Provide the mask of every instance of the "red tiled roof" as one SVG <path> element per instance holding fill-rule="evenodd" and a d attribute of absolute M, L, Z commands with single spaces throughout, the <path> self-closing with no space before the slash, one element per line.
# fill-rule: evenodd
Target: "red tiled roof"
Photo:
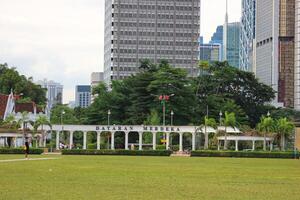
<path fill-rule="evenodd" d="M 15 111 L 16 113 L 20 112 L 24 112 L 25 111 L 33 113 L 36 106 L 37 105 L 33 102 L 29 102 L 31 103 L 16 103 L 15 107 Z M 3 119 L 6 108 L 7 102 L 9 95 L 1 94 L 0 95 L 0 119 Z M 38 108 L 37 109 L 37 113 L 43 112 L 44 111 Z M 15 99 L 19 99 L 21 97 L 19 96 L 14 96 Z"/>
<path fill-rule="evenodd" d="M 34 111 L 35 104 L 32 102 L 28 103 L 16 103 L 15 107 L 15 111 L 16 113 L 20 112 L 24 112 L 24 111 L 33 113 Z"/>
<path fill-rule="evenodd" d="M 0 119 L 3 119 L 6 108 L 8 97 L 8 95 L 0 94 Z"/>

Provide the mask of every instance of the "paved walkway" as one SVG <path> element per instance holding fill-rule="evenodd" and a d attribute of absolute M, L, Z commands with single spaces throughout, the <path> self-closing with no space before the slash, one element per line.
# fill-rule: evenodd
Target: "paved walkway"
<path fill-rule="evenodd" d="M 58 158 L 31 158 L 27 159 L 23 158 L 24 159 L 18 159 L 4 160 L 0 160 L 0 163 L 11 162 L 26 161 L 32 161 L 45 160 L 49 160 L 60 159 Z"/>

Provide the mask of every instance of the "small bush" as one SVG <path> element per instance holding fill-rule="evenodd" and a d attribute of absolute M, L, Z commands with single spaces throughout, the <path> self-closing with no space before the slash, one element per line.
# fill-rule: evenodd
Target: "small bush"
<path fill-rule="evenodd" d="M 156 145 L 156 149 L 159 150 L 166 150 L 166 145 Z"/>
<path fill-rule="evenodd" d="M 246 152 L 238 151 L 240 152 L 234 151 L 209 151 L 205 150 L 207 151 L 192 151 L 191 156 L 194 157 L 236 157 L 255 158 L 282 158 L 291 159 L 295 158 L 295 157 L 299 159 L 299 154 L 298 152 L 295 156 L 294 152 L 276 152 L 256 151 L 252 151 Z"/>
<path fill-rule="evenodd" d="M 24 154 L 25 152 L 23 148 L 0 148 L 0 154 Z M 29 154 L 41 154 L 45 151 L 43 149 L 37 148 L 30 148 L 29 150 Z"/>
<path fill-rule="evenodd" d="M 171 151 L 161 150 L 155 150 L 157 151 L 149 150 L 140 151 L 134 150 L 85 150 L 74 149 L 70 150 L 62 150 L 62 154 L 65 155 L 123 155 L 142 156 L 170 156 L 172 152 Z"/>

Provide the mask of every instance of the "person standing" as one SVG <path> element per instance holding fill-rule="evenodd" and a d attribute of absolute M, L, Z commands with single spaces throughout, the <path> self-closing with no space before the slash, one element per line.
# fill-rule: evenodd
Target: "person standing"
<path fill-rule="evenodd" d="M 24 146 L 25 154 L 25 158 L 28 159 L 29 151 L 29 139 L 26 135 L 25 140 L 25 148 Z"/>

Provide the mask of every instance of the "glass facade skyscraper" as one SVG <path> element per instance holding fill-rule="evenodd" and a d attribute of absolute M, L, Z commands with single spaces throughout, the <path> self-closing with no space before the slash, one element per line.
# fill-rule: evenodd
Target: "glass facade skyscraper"
<path fill-rule="evenodd" d="M 252 71 L 253 57 L 253 41 L 255 38 L 255 24 L 256 18 L 255 20 L 256 12 L 256 0 L 242 0 L 242 13 L 241 18 L 240 39 L 240 47 L 239 51 L 240 67 L 241 70 L 250 71 Z"/>
<path fill-rule="evenodd" d="M 225 61 L 226 59 L 231 66 L 239 68 L 239 52 L 240 44 L 239 40 L 240 24 L 239 22 L 234 22 L 232 23 L 228 23 L 227 32 L 227 57 L 228 58 L 224 59 Z M 216 30 L 216 31 L 211 38 L 210 43 L 211 44 L 220 44 L 221 46 L 221 60 L 223 60 L 223 54 L 223 50 L 222 52 L 223 46 L 223 26 L 218 26 Z"/>

